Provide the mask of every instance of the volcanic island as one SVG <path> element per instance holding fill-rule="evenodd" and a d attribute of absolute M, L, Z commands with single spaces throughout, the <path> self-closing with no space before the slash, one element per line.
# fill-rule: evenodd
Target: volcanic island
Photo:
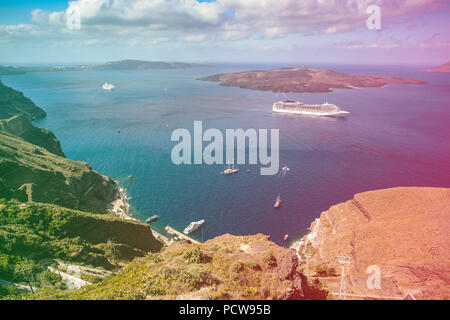
<path fill-rule="evenodd" d="M 382 87 L 391 84 L 412 84 L 419 85 L 428 84 L 427 82 L 419 80 L 369 75 L 359 75 L 342 73 L 324 69 L 306 68 L 282 68 L 284 69 L 265 70 L 220 74 L 200 78 L 197 80 L 220 82 L 220 86 L 235 87 L 256 90 L 278 92 L 303 93 L 321 93 L 332 92 L 332 89 L 346 89 L 359 88 Z"/>

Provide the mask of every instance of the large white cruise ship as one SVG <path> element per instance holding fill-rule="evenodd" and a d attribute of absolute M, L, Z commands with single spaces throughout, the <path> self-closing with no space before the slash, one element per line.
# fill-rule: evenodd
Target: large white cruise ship
<path fill-rule="evenodd" d="M 273 111 L 282 113 L 301 114 L 307 115 L 324 116 L 338 116 L 342 115 L 349 114 L 349 112 L 341 110 L 339 107 L 333 104 L 326 103 L 322 104 L 305 104 L 301 102 L 289 101 L 279 102 L 274 103 L 273 107 Z"/>

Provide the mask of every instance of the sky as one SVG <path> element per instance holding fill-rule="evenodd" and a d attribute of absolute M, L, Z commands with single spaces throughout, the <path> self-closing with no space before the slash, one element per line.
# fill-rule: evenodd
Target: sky
<path fill-rule="evenodd" d="M 102 62 L 126 59 L 136 59 L 158 61 L 214 62 L 297 63 L 404 64 L 436 65 L 450 61 L 450 0 L 210 0 L 206 1 L 182 0 L 0 0 L 0 63 L 5 65 L 51 63 L 79 63 Z M 369 28 L 366 23 L 373 13 L 366 10 L 374 5 L 380 9 L 380 28 Z"/>

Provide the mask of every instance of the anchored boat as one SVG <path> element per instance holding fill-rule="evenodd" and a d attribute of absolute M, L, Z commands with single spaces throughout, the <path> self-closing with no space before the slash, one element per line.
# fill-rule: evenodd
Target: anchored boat
<path fill-rule="evenodd" d="M 103 84 L 102 88 L 106 90 L 111 90 L 115 88 L 115 86 L 113 84 L 109 83 L 108 84 L 107 82 Z"/>
<path fill-rule="evenodd" d="M 236 168 L 235 169 L 234 164 L 232 165 L 229 164 L 227 169 L 223 171 L 223 174 L 228 175 L 236 173 L 240 170 Z"/>
<path fill-rule="evenodd" d="M 154 215 L 150 217 L 146 220 L 146 223 L 150 223 L 156 221 L 159 217 L 158 215 Z"/>
<path fill-rule="evenodd" d="M 274 205 L 274 209 L 275 207 L 276 209 L 280 207 L 281 203 L 280 195 L 278 195 L 276 201 Z"/>
<path fill-rule="evenodd" d="M 196 222 L 191 222 L 188 227 L 185 228 L 183 232 L 183 233 L 187 235 L 194 232 L 195 231 L 199 228 L 204 224 L 205 220 L 201 220 Z"/>

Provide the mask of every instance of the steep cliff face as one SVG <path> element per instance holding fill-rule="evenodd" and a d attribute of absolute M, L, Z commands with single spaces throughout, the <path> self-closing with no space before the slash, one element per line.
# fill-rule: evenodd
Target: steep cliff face
<path fill-rule="evenodd" d="M 304 274 L 308 276 L 308 282 L 312 283 L 328 292 L 330 298 L 337 298 L 340 286 L 342 265 L 338 261 L 343 256 L 349 263 L 345 265 L 345 281 L 347 298 L 360 299 L 375 298 L 400 299 L 407 293 L 411 293 L 418 299 L 441 299 L 450 297 L 450 277 L 447 273 L 450 269 L 450 245 L 448 238 L 450 227 L 450 189 L 434 188 L 395 188 L 356 194 L 352 200 L 333 206 L 312 223 L 311 232 L 294 245 L 300 259 L 300 268 Z M 376 283 L 378 269 L 380 273 L 380 287 Z"/>
<path fill-rule="evenodd" d="M 57 204 L 69 208 L 98 213 L 106 212 L 107 205 L 114 199 L 116 192 L 116 185 L 111 179 L 92 170 L 87 163 L 75 161 L 59 156 L 42 147 L 30 143 L 5 131 L 0 130 L 0 198 L 13 198 L 23 201 L 31 200 L 37 202 Z"/>
<path fill-rule="evenodd" d="M 8 118 L 0 121 L 0 198 L 15 199 L 22 201 L 31 200 L 37 202 L 57 204 L 69 208 L 98 213 L 104 213 L 108 204 L 113 200 L 116 194 L 116 186 L 112 180 L 92 170 L 87 163 L 74 161 L 65 158 L 60 143 L 53 133 L 47 130 L 35 127 L 31 124 L 31 120 L 45 116 L 45 112 L 28 99 L 22 93 L 5 86 L 0 81 L 0 118 Z"/>
<path fill-rule="evenodd" d="M 46 115 L 45 111 L 34 104 L 29 98 L 25 97 L 22 93 L 11 88 L 6 86 L 0 81 L 0 119 L 6 119 L 14 116 L 19 114 L 25 116 L 29 121 L 40 118 L 47 116 Z"/>
<path fill-rule="evenodd" d="M 45 148 L 46 150 L 59 156 L 65 157 L 63 152 L 59 141 L 53 133 L 45 129 L 35 127 L 31 123 L 25 116 L 21 115 L 17 115 L 5 120 L 0 120 L 0 131 L 6 132 L 18 137 L 32 144 Z"/>
<path fill-rule="evenodd" d="M 62 261 L 109 269 L 114 269 L 128 263 L 136 257 L 161 250 L 162 244 L 155 239 L 149 225 L 136 221 L 122 219 L 108 214 L 98 215 L 91 213 L 106 213 L 108 204 L 115 198 L 117 190 L 115 183 L 109 178 L 94 171 L 87 163 L 75 161 L 65 158 L 60 143 L 52 132 L 32 126 L 31 120 L 45 115 L 44 111 L 36 106 L 19 92 L 4 86 L 0 83 L 0 118 L 8 117 L 0 122 L 0 278 L 12 281 L 23 282 L 30 278 L 36 279 L 37 287 L 47 286 L 43 261 L 54 263 Z M 28 277 L 19 271 L 25 267 L 32 276 Z M 12 293 L 7 290 L 0 291 L 0 296 Z M 53 283 L 54 289 L 58 283 Z"/>

